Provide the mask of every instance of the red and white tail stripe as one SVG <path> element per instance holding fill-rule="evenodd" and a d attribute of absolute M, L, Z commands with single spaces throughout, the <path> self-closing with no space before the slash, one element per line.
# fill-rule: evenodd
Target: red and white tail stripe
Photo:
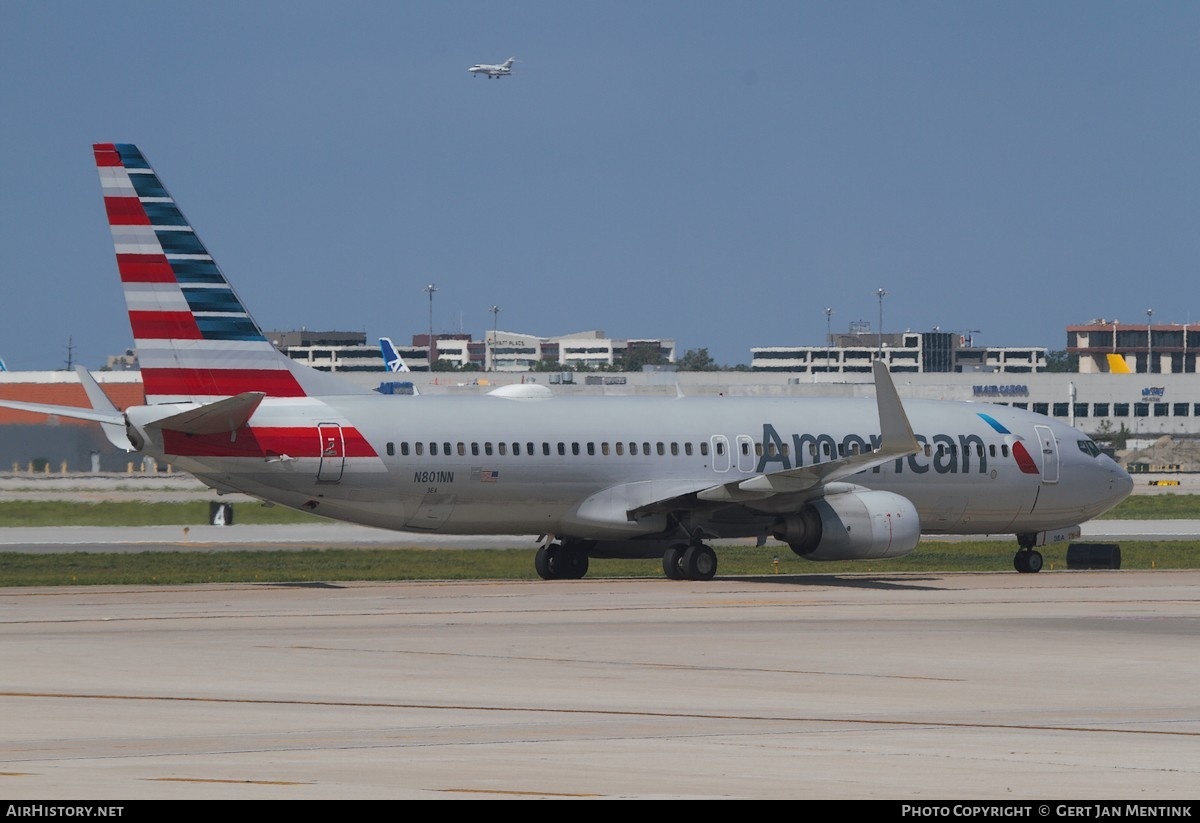
<path fill-rule="evenodd" d="M 93 146 L 148 404 L 183 402 L 203 403 L 249 391 L 260 391 L 271 397 L 305 397 L 301 367 L 274 348 L 261 331 L 136 145 L 101 143 Z"/>

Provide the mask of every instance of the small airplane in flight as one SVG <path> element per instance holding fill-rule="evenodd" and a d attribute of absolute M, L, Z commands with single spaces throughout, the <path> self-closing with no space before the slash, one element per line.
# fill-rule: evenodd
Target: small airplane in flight
<path fill-rule="evenodd" d="M 403 373 L 412 371 L 399 354 L 396 349 L 391 339 L 387 337 L 380 337 L 379 341 L 386 370 L 390 372 Z"/>
<path fill-rule="evenodd" d="M 483 75 L 490 79 L 494 77 L 502 77 L 510 75 L 512 66 L 517 58 L 511 57 L 501 64 L 477 64 L 472 66 L 467 70 L 474 75 Z"/>
<path fill-rule="evenodd" d="M 777 539 L 808 560 L 869 560 L 904 556 L 914 550 L 923 534 L 1015 534 L 1015 569 L 1037 573 L 1044 562 L 1036 547 L 1079 536 L 1079 525 L 1119 504 L 1133 489 L 1132 478 L 1083 433 L 1053 418 L 998 404 L 900 399 L 885 363 L 873 361 L 875 398 L 647 397 L 558 397 L 547 391 L 499 391 L 477 396 L 421 395 L 404 404 L 301 364 L 278 351 L 261 331 L 140 150 L 132 144 L 100 143 L 93 146 L 147 403 L 116 410 L 84 367 L 76 368 L 92 409 L 0 400 L 2 406 L 99 422 L 111 443 L 173 464 L 220 492 L 236 492 L 333 519 L 401 531 L 470 535 L 539 535 L 533 566 L 542 579 L 577 579 L 587 574 L 590 557 L 659 558 L 669 579 L 708 580 L 716 574 L 717 556 L 709 541 L 728 538 Z"/>

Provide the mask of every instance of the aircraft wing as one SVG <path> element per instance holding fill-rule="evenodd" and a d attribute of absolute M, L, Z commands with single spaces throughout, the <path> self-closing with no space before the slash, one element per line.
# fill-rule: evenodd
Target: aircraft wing
<path fill-rule="evenodd" d="M 646 503 L 630 511 L 631 519 L 645 512 L 690 505 L 695 506 L 700 501 L 712 503 L 737 503 L 763 499 L 779 495 L 798 495 L 805 498 L 819 496 L 828 485 L 868 469 L 914 454 L 920 450 L 887 367 L 880 361 L 873 361 L 876 396 L 882 434 L 880 448 L 812 465 L 756 475 L 752 477 L 692 490 L 683 494 Z"/>

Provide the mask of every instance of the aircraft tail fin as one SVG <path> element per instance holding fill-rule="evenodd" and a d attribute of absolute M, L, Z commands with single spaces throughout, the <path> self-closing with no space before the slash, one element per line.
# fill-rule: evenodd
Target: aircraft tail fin
<path fill-rule="evenodd" d="M 247 392 L 261 392 L 270 397 L 295 397 L 313 394 L 356 394 L 364 390 L 290 360 L 267 339 L 139 149 L 133 144 L 97 143 L 93 148 L 148 404 L 210 401 Z"/>
<path fill-rule="evenodd" d="M 390 372 L 410 372 L 410 369 L 396 350 L 394 345 L 390 338 L 386 337 L 380 337 L 379 341 L 386 370 Z"/>
<path fill-rule="evenodd" d="M 1109 372 L 1115 374 L 1128 374 L 1132 372 L 1124 358 L 1120 355 L 1113 353 L 1108 353 L 1107 358 Z"/>

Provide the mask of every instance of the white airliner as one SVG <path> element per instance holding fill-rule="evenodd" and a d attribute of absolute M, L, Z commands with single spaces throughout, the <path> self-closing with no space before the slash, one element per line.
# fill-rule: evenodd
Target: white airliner
<path fill-rule="evenodd" d="M 501 64 L 477 64 L 470 67 L 468 71 L 474 75 L 483 75 L 490 79 L 494 77 L 502 77 L 510 75 L 512 66 L 517 58 L 511 57 Z"/>
<path fill-rule="evenodd" d="M 810 560 L 874 559 L 906 555 L 924 534 L 1015 534 L 1019 546 L 1013 565 L 1022 573 L 1041 570 L 1040 545 L 1079 535 L 1078 525 L 1115 506 L 1132 491 L 1132 479 L 1086 435 L 1053 419 L 1002 405 L 900 399 L 883 362 L 874 363 L 876 399 L 562 397 L 543 392 L 502 392 L 480 396 L 415 396 L 401 403 L 301 365 L 277 351 L 267 340 L 137 147 L 126 144 L 96 144 L 94 149 L 148 405 L 116 411 L 84 368 L 77 369 L 92 402 L 92 410 L 0 400 L 0 405 L 99 421 L 112 442 L 187 470 L 219 492 L 237 492 L 331 518 L 384 528 L 431 533 L 541 535 L 534 565 L 542 579 L 583 577 L 591 557 L 661 557 L 667 578 L 705 580 L 716 574 L 717 556 L 707 541 L 720 538 L 778 539 Z"/>

